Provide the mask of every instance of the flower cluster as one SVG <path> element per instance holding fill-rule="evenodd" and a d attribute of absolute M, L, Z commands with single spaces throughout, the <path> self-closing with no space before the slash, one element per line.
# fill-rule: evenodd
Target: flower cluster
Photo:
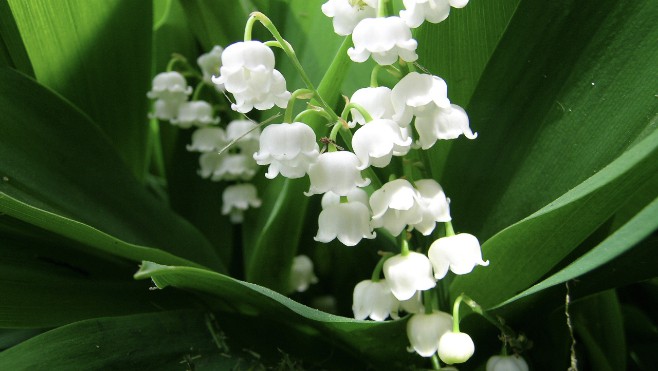
<path fill-rule="evenodd" d="M 224 128 L 217 125 L 220 121 L 211 102 L 198 99 L 202 88 L 206 86 L 215 87 L 214 96 L 219 100 L 223 101 L 224 86 L 213 84 L 212 77 L 220 72 L 226 51 L 220 46 L 215 46 L 210 52 L 201 55 L 196 61 L 202 73 L 188 71 L 200 80 L 194 92 L 193 100 L 187 100 L 192 91 L 185 78 L 180 72 L 173 71 L 161 73 L 154 78 L 151 91 L 147 93 L 148 98 L 155 99 L 154 112 L 148 116 L 154 119 L 164 120 L 183 129 L 197 127 L 191 137 L 191 143 L 187 147 L 188 151 L 200 153 L 198 174 L 213 181 L 228 181 L 233 182 L 225 188 L 222 195 L 222 214 L 228 215 L 232 223 L 242 223 L 244 211 L 250 208 L 259 208 L 262 202 L 258 197 L 256 187 L 252 184 L 243 182 L 251 180 L 257 174 L 258 166 L 252 155 L 258 150 L 260 133 L 258 126 L 250 120 L 231 120 Z"/>
<path fill-rule="evenodd" d="M 340 115 L 327 105 L 305 74 L 291 46 L 262 13 L 252 13 L 245 30 L 245 39 L 213 52 L 198 63 L 213 70 L 211 81 L 234 97 L 233 110 L 241 113 L 278 107 L 286 109 L 283 122 L 267 125 L 260 134 L 250 121 L 233 121 L 225 128 L 200 128 L 194 134 L 190 150 L 202 152 L 200 175 L 213 180 L 249 180 L 255 175 L 257 165 L 267 166 L 266 178 L 273 179 L 279 176 L 296 179 L 308 176 L 310 186 L 305 196 L 322 195 L 316 241 L 327 243 L 336 240 L 347 246 L 355 246 L 363 239 L 374 239 L 379 228 L 385 235 L 400 236 L 401 252 L 384 256 L 370 279 L 357 283 L 353 295 L 354 318 L 382 321 L 389 317 L 398 319 L 400 311 L 412 314 L 407 327 L 407 335 L 413 349 L 424 358 L 437 354 L 447 364 L 464 362 L 474 353 L 471 337 L 458 331 L 459 317 L 438 310 L 438 300 L 433 290 L 449 271 L 459 275 L 470 273 L 477 265 L 486 266 L 477 237 L 464 233 L 454 234 L 449 200 L 440 184 L 409 159 L 422 158 L 418 151 L 430 149 L 437 141 L 455 139 L 463 135 L 470 140 L 476 138 L 465 110 L 449 101 L 447 83 L 436 75 L 416 72 L 417 45 L 411 30 L 425 21 L 436 23 L 446 19 L 451 7 L 463 7 L 468 0 L 404 0 L 405 9 L 398 15 L 386 15 L 389 9 L 376 0 L 329 0 L 322 5 L 323 13 L 332 18 L 334 29 L 340 36 L 352 35 L 353 46 L 346 51 L 352 61 L 360 63 L 372 58 L 377 64 L 372 73 L 371 86 L 359 89 L 348 99 Z M 254 188 L 240 183 L 225 191 L 223 212 L 231 215 L 233 221 L 242 221 L 242 211 L 249 207 L 258 207 Z M 307 88 L 288 93 L 285 79 L 275 67 L 275 58 L 270 46 L 278 46 L 292 60 Z M 304 255 L 294 259 L 289 291 L 303 291 L 317 279 L 312 273 L 312 262 Z M 312 128 L 304 122 L 304 115 L 292 116 L 295 99 L 315 99 L 305 112 L 322 113 L 332 127 L 328 135 L 318 138 L 322 128 Z M 445 223 L 445 231 L 428 247 L 414 251 L 409 248 L 410 232 L 430 237 L 435 232 L 438 223 Z M 404 172 L 392 176 L 380 186 L 373 187 L 373 169 L 392 166 Z M 251 28 L 259 20 L 270 32 L 275 40 L 264 42 L 251 40 Z M 378 73 L 392 72 L 397 79 L 391 88 L 378 86 Z M 341 130 L 353 130 L 342 139 L 346 143 L 339 143 L 338 134 Z M 209 74 L 204 71 L 203 78 L 206 82 Z"/>

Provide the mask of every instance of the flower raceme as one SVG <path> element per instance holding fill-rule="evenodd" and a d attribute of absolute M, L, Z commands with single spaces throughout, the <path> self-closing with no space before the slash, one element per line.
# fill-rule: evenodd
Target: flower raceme
<path fill-rule="evenodd" d="M 233 110 L 243 113 L 249 112 L 254 108 L 261 110 L 269 109 L 276 105 L 282 108 L 286 108 L 291 95 L 286 89 L 286 80 L 274 67 L 275 61 L 273 51 L 263 43 L 256 41 L 245 41 L 229 45 L 223 52 L 221 58 L 220 76 L 211 78 L 215 84 L 221 85 L 235 97 L 236 102 L 230 106 Z"/>

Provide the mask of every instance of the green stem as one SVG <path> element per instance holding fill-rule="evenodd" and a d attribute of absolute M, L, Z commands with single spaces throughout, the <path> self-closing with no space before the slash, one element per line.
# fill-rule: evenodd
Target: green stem
<path fill-rule="evenodd" d="M 342 122 L 338 121 L 339 122 L 336 122 L 332 128 L 331 132 L 329 137 L 332 142 L 335 142 L 338 133 L 342 127 Z"/>
<path fill-rule="evenodd" d="M 247 21 L 245 26 L 244 37 L 244 41 L 251 41 L 252 37 L 252 30 L 256 19 L 252 17 L 249 17 Z"/>
<path fill-rule="evenodd" d="M 462 294 L 456 299 L 453 305 L 453 332 L 457 333 L 461 331 L 459 329 L 460 315 L 459 311 L 460 309 L 460 305 L 463 299 L 464 295 Z"/>
<path fill-rule="evenodd" d="M 310 99 L 314 96 L 314 92 L 308 89 L 297 89 L 292 93 L 285 111 L 283 122 L 286 123 L 292 123 L 292 116 L 294 109 L 294 104 L 297 99 Z"/>
<path fill-rule="evenodd" d="M 454 236 L 455 234 L 453 227 L 451 222 L 445 222 L 446 233 L 446 237 Z"/>
<path fill-rule="evenodd" d="M 203 88 L 206 83 L 202 81 L 196 86 L 192 96 L 191 101 L 196 101 L 198 98 Z"/>
<path fill-rule="evenodd" d="M 329 121 L 331 120 L 331 118 L 323 109 L 319 107 L 311 106 L 313 108 L 309 108 L 305 110 L 304 110 L 294 117 L 294 122 L 299 122 L 303 121 L 302 118 L 303 115 L 311 113 L 315 113 L 320 115 Z"/>
<path fill-rule="evenodd" d="M 373 68 L 371 74 L 370 83 L 370 87 L 378 87 L 378 74 L 382 67 L 378 64 L 376 64 Z"/>
<path fill-rule="evenodd" d="M 433 300 L 433 296 L 432 290 L 425 290 L 427 291 L 422 291 L 422 296 L 425 314 L 429 314 L 433 313 L 433 304 L 432 306 Z"/>
<path fill-rule="evenodd" d="M 434 354 L 433 354 L 431 358 L 432 366 L 434 370 L 440 370 L 441 368 L 439 361 L 439 360 L 436 353 Z"/>
<path fill-rule="evenodd" d="M 341 118 L 345 121 L 347 121 L 347 117 L 350 112 L 351 109 L 355 109 L 361 113 L 367 123 L 373 120 L 372 117 L 364 107 L 356 103 L 353 102 L 349 102 L 344 108 L 341 114 Z"/>
<path fill-rule="evenodd" d="M 410 251 L 409 244 L 406 238 L 406 233 L 404 230 L 401 234 L 401 254 L 402 256 L 406 256 L 409 255 Z"/>
<path fill-rule="evenodd" d="M 379 0 L 378 2 L 378 6 L 377 17 L 386 17 L 387 15 L 386 6 L 386 2 L 387 4 L 388 0 Z"/>
<path fill-rule="evenodd" d="M 372 275 L 371 276 L 371 281 L 374 282 L 379 282 L 380 280 L 381 272 L 383 268 L 383 266 L 386 260 L 391 257 L 391 254 L 384 254 L 380 259 L 373 271 Z"/>
<path fill-rule="evenodd" d="M 155 168 L 158 173 L 157 175 L 166 180 L 166 174 L 163 156 L 162 145 L 160 135 L 160 128 L 157 120 L 150 120 L 150 136 L 149 140 L 151 145 L 151 149 L 150 160 L 153 161 Z"/>
<path fill-rule="evenodd" d="M 290 44 L 281 36 L 278 30 L 267 16 L 259 12 L 253 12 L 250 17 L 247 23 L 257 20 L 261 22 L 268 30 L 276 40 L 280 43 L 283 50 L 290 59 L 297 70 L 308 89 L 312 90 L 314 93 L 316 98 L 322 107 L 338 122 L 338 117 L 335 113 L 324 100 L 324 98 L 320 95 L 303 68 Z"/>
<path fill-rule="evenodd" d="M 475 313 L 480 315 L 500 330 L 504 334 L 513 334 L 513 331 L 509 328 L 501 323 L 498 319 L 485 312 L 479 304 L 472 299 L 466 295 L 462 293 L 458 299 L 462 298 L 463 302 Z"/>

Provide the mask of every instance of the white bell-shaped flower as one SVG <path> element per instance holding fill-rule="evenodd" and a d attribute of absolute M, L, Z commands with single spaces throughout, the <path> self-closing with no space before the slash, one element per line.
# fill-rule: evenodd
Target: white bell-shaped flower
<path fill-rule="evenodd" d="M 222 215 L 230 215 L 230 219 L 233 224 L 242 223 L 244 219 L 244 211 L 250 208 L 256 208 L 260 207 L 262 202 L 258 197 L 257 190 L 253 184 L 247 183 L 228 186 L 226 187 L 222 195 L 223 204 L 222 205 Z"/>
<path fill-rule="evenodd" d="M 274 124 L 266 127 L 260 135 L 260 146 L 259 151 L 254 154 L 253 157 L 259 165 L 270 165 L 265 176 L 270 179 L 275 178 L 279 173 L 285 177 L 290 178 L 302 178 L 307 172 L 310 165 L 316 161 L 319 155 L 319 149 L 314 131 L 304 123 L 296 122 L 292 123 Z"/>
<path fill-rule="evenodd" d="M 450 10 L 450 2 L 447 0 L 402 0 L 406 10 L 400 11 L 400 16 L 410 28 L 417 28 L 425 21 L 432 23 L 440 23 L 448 17 Z"/>
<path fill-rule="evenodd" d="M 474 354 L 475 347 L 473 341 L 467 333 L 449 331 L 442 335 L 439 341 L 438 348 L 438 354 L 440 359 L 447 364 L 464 363 Z"/>
<path fill-rule="evenodd" d="M 216 124 L 220 121 L 219 117 L 213 117 L 213 110 L 211 105 L 205 101 L 191 101 L 180 104 L 178 112 L 176 117 L 170 120 L 171 123 L 182 128 L 189 128 L 193 126 L 206 126 L 212 124 Z"/>
<path fill-rule="evenodd" d="M 195 130 L 192 136 L 192 144 L 186 147 L 188 151 L 195 152 L 208 152 L 222 149 L 228 142 L 226 136 L 224 129 L 217 127 L 203 127 Z"/>
<path fill-rule="evenodd" d="M 422 219 L 419 223 L 413 224 L 414 228 L 426 236 L 432 233 L 437 222 L 449 222 L 451 219 L 448 201 L 442 188 L 439 183 L 432 179 L 423 179 L 414 182 L 420 198 L 419 202 L 422 207 Z"/>
<path fill-rule="evenodd" d="M 389 316 L 394 319 L 399 318 L 398 314 L 398 310 L 400 303 L 391 292 L 388 283 L 384 278 L 376 282 L 369 280 L 365 280 L 360 282 L 355 286 L 353 294 L 353 304 L 352 309 L 354 314 L 354 318 L 360 320 L 364 320 L 368 317 L 375 321 L 383 321 Z"/>
<path fill-rule="evenodd" d="M 447 273 L 449 269 L 454 273 L 460 275 L 470 273 L 476 265 L 488 266 L 490 261 L 483 261 L 479 242 L 476 237 L 470 234 L 461 233 L 453 236 L 445 237 L 440 238 L 433 242 L 428 251 L 428 255 L 434 270 L 434 275 L 436 279 L 442 279 Z"/>
<path fill-rule="evenodd" d="M 408 320 L 406 330 L 407 336 L 414 351 L 423 357 L 430 357 L 437 351 L 441 337 L 452 329 L 453 321 L 452 316 L 448 313 L 437 311 L 430 314 L 420 313 L 415 314 Z"/>
<path fill-rule="evenodd" d="M 204 178 L 209 178 L 213 181 L 230 180 L 251 180 L 257 171 L 257 164 L 248 155 L 238 153 L 234 154 L 225 152 L 220 154 L 215 151 L 203 153 L 199 158 L 199 162 L 200 166 L 199 175 Z"/>
<path fill-rule="evenodd" d="M 362 88 L 355 91 L 349 101 L 360 105 L 370 114 L 373 119 L 392 119 L 395 113 L 391 99 L 391 89 L 387 87 L 372 87 Z M 355 109 L 351 109 L 351 115 L 353 120 L 348 123 L 349 128 L 353 128 L 358 123 L 363 126 L 366 122 L 361 113 Z"/>
<path fill-rule="evenodd" d="M 147 115 L 149 119 L 156 119 L 166 121 L 168 121 L 176 117 L 178 114 L 179 107 L 185 102 L 183 101 L 170 101 L 159 99 L 154 102 L 153 109 L 155 110 Z"/>
<path fill-rule="evenodd" d="M 399 81 L 393 88 L 391 94 L 391 98 L 395 113 L 393 119 L 403 127 L 408 126 L 414 115 L 419 116 L 437 107 L 444 108 L 450 108 L 450 102 L 447 96 L 447 85 L 444 80 L 436 76 L 411 72 Z"/>
<path fill-rule="evenodd" d="M 362 238 L 372 239 L 376 237 L 370 224 L 370 210 L 366 204 L 357 200 L 352 200 L 348 198 L 348 202 L 332 202 L 335 197 L 339 198 L 341 197 L 332 192 L 327 192 L 323 197 L 322 203 L 323 209 L 319 216 L 319 226 L 317 234 L 314 238 L 316 241 L 327 243 L 337 238 L 342 243 L 347 246 L 354 246 L 360 242 Z M 327 201 L 324 199 L 332 199 Z"/>
<path fill-rule="evenodd" d="M 307 196 L 329 192 L 330 191 L 341 196 L 346 196 L 354 187 L 365 187 L 370 183 L 370 179 L 362 177 L 359 168 L 359 161 L 354 153 L 347 151 L 337 151 L 333 152 L 326 152 L 319 155 L 316 162 L 310 165 L 308 172 L 310 180 L 310 191 L 303 193 Z"/>
<path fill-rule="evenodd" d="M 436 283 L 432 275 L 432 266 L 427 256 L 416 252 L 410 252 L 406 255 L 399 254 L 390 258 L 385 261 L 383 268 L 384 275 L 390 285 L 393 295 L 400 301 L 407 300 L 413 297 L 417 291 L 423 291 L 435 287 Z"/>
<path fill-rule="evenodd" d="M 416 189 L 405 179 L 396 179 L 385 184 L 371 195 L 370 200 L 370 205 L 373 212 L 372 224 L 374 228 L 384 228 L 395 236 L 399 235 L 407 225 L 413 225 L 421 222 L 423 218 L 423 209 L 420 203 L 420 197 Z"/>
<path fill-rule="evenodd" d="M 147 97 L 151 99 L 159 99 L 171 103 L 175 102 L 180 103 L 186 100 L 188 96 L 192 93 L 192 88 L 188 86 L 187 82 L 183 75 L 174 71 L 169 72 L 164 72 L 155 76 L 152 82 L 152 89 L 147 93 Z"/>
<path fill-rule="evenodd" d="M 400 58 L 407 62 L 414 62 L 418 57 L 415 51 L 417 47 L 417 41 L 412 38 L 411 30 L 400 17 L 387 17 L 385 18 L 367 18 L 360 21 L 354 29 L 352 37 L 353 39 L 354 47 L 348 49 L 348 54 L 353 61 L 359 63 L 364 62 L 371 56 L 379 65 L 390 65 L 396 62 Z"/>
<path fill-rule="evenodd" d="M 529 367 L 526 361 L 521 356 L 515 355 L 508 356 L 494 356 L 490 357 L 486 364 L 486 371 L 529 371 Z"/>
<path fill-rule="evenodd" d="M 318 279 L 315 275 L 313 269 L 313 263 L 309 257 L 305 255 L 299 255 L 293 258 L 289 280 L 290 291 L 304 292 L 308 289 L 310 285 L 318 282 Z"/>
<path fill-rule="evenodd" d="M 201 70 L 203 75 L 203 79 L 206 83 L 211 84 L 212 82 L 212 77 L 220 73 L 220 68 L 222 64 L 222 58 L 221 60 L 223 49 L 221 46 L 214 46 L 210 52 L 203 54 L 197 58 L 197 63 Z M 220 90 L 224 90 L 223 86 L 217 85 Z"/>
<path fill-rule="evenodd" d="M 232 44 L 225 49 L 222 54 L 222 63 L 219 76 L 211 79 L 216 84 L 223 85 L 226 90 L 234 95 L 237 102 L 230 107 L 234 110 L 243 113 L 249 112 L 254 108 L 261 110 L 272 108 L 275 104 L 284 109 L 291 95 L 286 89 L 285 78 L 274 67 L 274 55 L 270 48 L 258 41 L 245 41 Z"/>
<path fill-rule="evenodd" d="M 417 291 L 411 298 L 406 300 L 400 301 L 400 309 L 408 313 L 420 313 L 424 311 L 424 306 L 422 300 L 422 291 Z"/>
<path fill-rule="evenodd" d="M 462 134 L 469 139 L 475 139 L 478 134 L 472 132 L 469 125 L 469 120 L 465 111 L 457 105 L 452 104 L 449 108 L 445 109 L 441 108 L 435 108 L 430 112 L 416 118 L 415 126 L 419 135 L 419 144 L 423 149 L 427 149 L 434 145 L 438 139 L 448 140 L 457 138 Z"/>
<path fill-rule="evenodd" d="M 359 169 L 362 170 L 371 165 L 380 168 L 387 166 L 391 161 L 392 155 L 401 156 L 405 155 L 409 152 L 412 142 L 411 138 L 403 135 L 398 125 L 395 121 L 387 119 L 376 119 L 360 127 L 355 133 L 352 140 L 352 144 L 354 151 L 360 162 Z"/>
<path fill-rule="evenodd" d="M 352 33 L 356 25 L 362 20 L 366 18 L 374 18 L 376 15 L 378 0 L 330 0 L 323 4 L 321 8 L 323 13 L 327 16 L 333 19 L 333 26 L 335 33 L 341 36 L 346 36 Z"/>
<path fill-rule="evenodd" d="M 230 142 L 236 141 L 235 145 L 239 148 L 241 152 L 252 156 L 258 149 L 260 136 L 261 132 L 257 124 L 249 120 L 233 120 L 227 125 L 226 130 L 227 141 Z"/>

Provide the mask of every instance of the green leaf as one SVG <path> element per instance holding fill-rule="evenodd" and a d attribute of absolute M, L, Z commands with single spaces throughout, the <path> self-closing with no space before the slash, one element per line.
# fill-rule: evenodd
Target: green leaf
<path fill-rule="evenodd" d="M 658 163 L 654 160 L 658 153 L 658 131 L 655 132 L 599 172 L 558 199 L 527 218 L 505 229 L 484 243 L 482 248 L 485 257 L 491 261 L 491 266 L 476 268 L 471 274 L 456 277 L 450 289 L 453 296 L 465 292 L 484 307 L 489 308 L 506 300 L 535 282 L 546 273 L 614 213 L 632 193 L 652 176 L 658 169 Z"/>
<path fill-rule="evenodd" d="M 34 76 L 34 72 L 26 50 L 22 40 L 15 21 L 13 17 L 7 0 L 0 0 L 0 65 L 15 68 L 28 75 Z"/>
<path fill-rule="evenodd" d="M 442 174 L 442 184 L 451 200 L 451 210 L 456 230 L 472 232 L 483 240 L 541 208 L 600 170 L 626 150 L 637 140 L 651 133 L 656 124 L 658 82 L 655 78 L 655 64 L 658 54 L 654 41 L 658 36 L 654 21 L 658 15 L 658 2 L 622 2 L 611 0 L 588 2 L 570 0 L 565 2 L 544 2 L 522 1 L 482 75 L 467 109 L 473 130 L 479 133 L 478 139 L 471 141 L 461 138 L 455 141 L 447 158 L 433 157 L 433 174 Z M 445 162 L 445 172 L 437 166 Z"/>
<path fill-rule="evenodd" d="M 53 370 L 88 369 L 142 369 L 179 370 L 196 366 L 200 369 L 232 369 L 239 364 L 246 367 L 254 361 L 224 354 L 215 345 L 202 314 L 192 311 L 141 314 L 122 317 L 99 318 L 83 321 L 60 327 L 33 338 L 0 353 L 0 364 L 7 369 L 46 369 Z"/>
<path fill-rule="evenodd" d="M 138 261 L 150 256 L 159 261 L 186 265 L 188 260 L 219 270 L 224 269 L 212 246 L 194 227 L 174 214 L 139 185 L 127 169 L 105 137 L 91 120 L 65 101 L 28 78 L 10 69 L 0 67 L 0 86 L 12 86 L 12 91 L 0 90 L 0 111 L 4 113 L 0 119 L 0 158 L 8 160 L 0 162 L 0 211 L 14 217 L 107 252 Z M 160 251 L 149 247 L 156 247 L 165 251 Z"/>
<path fill-rule="evenodd" d="M 615 291 L 608 291 L 573 304 L 572 308 L 573 324 L 575 332 L 587 350 L 588 368 L 598 370 L 626 370 L 626 347 L 621 309 Z"/>
<path fill-rule="evenodd" d="M 403 336 L 405 321 L 373 322 L 361 321 L 329 314 L 302 305 L 269 289 L 251 283 L 239 281 L 220 274 L 195 268 L 164 266 L 144 261 L 141 267 L 134 277 L 138 279 L 151 279 L 160 289 L 170 286 L 182 289 L 198 291 L 220 299 L 219 303 L 228 309 L 270 320 L 289 324 L 308 332 L 318 331 L 321 337 L 328 337 L 329 341 L 354 354 L 381 367 L 396 368 L 409 364 L 414 359 L 411 355 L 399 352 L 407 346 L 407 339 Z"/>
<path fill-rule="evenodd" d="M 9 5 L 33 67 L 36 79 L 66 97 L 88 114 L 98 123 L 135 175 L 141 180 L 146 170 L 146 141 L 148 128 L 146 124 L 147 102 L 145 95 L 150 88 L 152 7 L 150 1 L 110 0 L 96 3 L 83 0 L 33 1 L 8 0 Z"/>
<path fill-rule="evenodd" d="M 636 246 L 640 242 L 654 231 L 658 229 L 658 198 L 643 209 L 628 222 L 609 236 L 602 242 L 563 269 L 548 278 L 517 295 L 507 300 L 498 306 L 503 306 L 522 298 L 539 292 L 553 286 L 569 281 L 604 265 Z"/>
<path fill-rule="evenodd" d="M 0 295 L 3 299 L 0 303 L 0 328 L 37 328 L 58 326 L 84 319 L 94 318 L 99 316 L 120 315 L 151 311 L 165 307 L 178 307 L 169 295 L 162 295 L 148 290 L 148 285 L 136 284 L 130 277 L 130 272 L 134 271 L 135 263 L 127 264 L 125 261 L 82 253 L 76 243 L 58 236 L 36 230 L 28 225 L 21 225 L 20 229 L 31 234 L 0 231 L 0 238 L 3 242 L 0 248 Z"/>

